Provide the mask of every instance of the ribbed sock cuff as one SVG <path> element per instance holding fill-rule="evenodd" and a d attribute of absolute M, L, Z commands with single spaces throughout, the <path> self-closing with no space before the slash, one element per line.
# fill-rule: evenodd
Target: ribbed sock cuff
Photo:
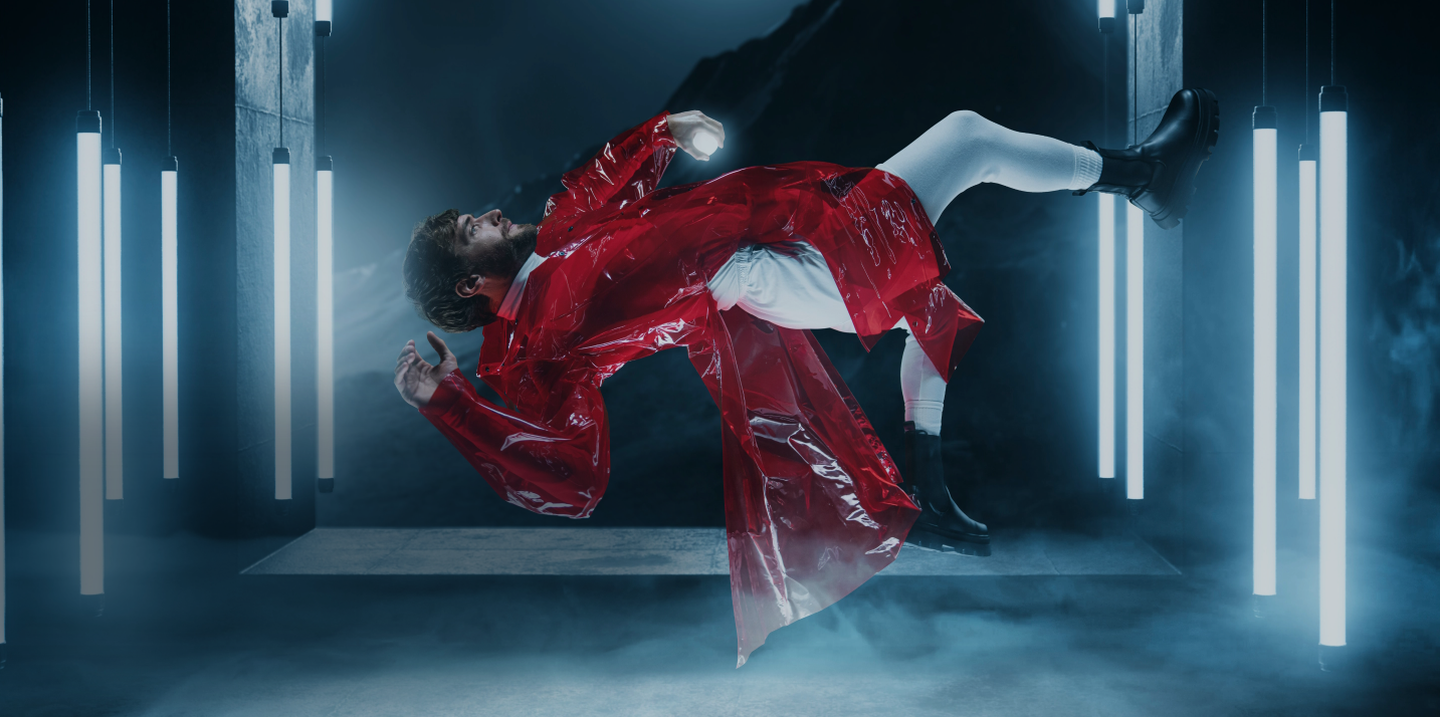
<path fill-rule="evenodd" d="M 939 401 L 920 399 L 905 400 L 905 420 L 914 422 L 917 429 L 931 435 L 939 435 L 941 428 L 941 419 L 943 411 L 943 401 Z"/>
<path fill-rule="evenodd" d="M 1068 189 L 1074 191 L 1085 190 L 1097 182 L 1101 176 L 1103 160 L 1095 151 L 1079 146 L 1072 146 L 1074 157 L 1074 167 L 1073 176 Z"/>

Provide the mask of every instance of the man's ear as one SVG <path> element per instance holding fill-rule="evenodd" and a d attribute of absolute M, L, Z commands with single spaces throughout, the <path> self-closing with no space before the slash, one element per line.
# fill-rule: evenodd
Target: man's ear
<path fill-rule="evenodd" d="M 484 277 L 477 275 L 471 275 L 456 283 L 455 290 L 457 295 L 466 298 L 470 298 L 479 294 L 483 289 L 486 282 Z"/>

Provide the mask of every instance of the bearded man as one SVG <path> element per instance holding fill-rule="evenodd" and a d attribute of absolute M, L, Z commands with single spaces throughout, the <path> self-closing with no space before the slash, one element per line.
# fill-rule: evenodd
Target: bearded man
<path fill-rule="evenodd" d="M 609 473 L 608 425 L 599 386 L 626 363 L 665 349 L 684 347 L 721 411 L 727 538 L 740 665 L 771 631 L 826 607 L 893 561 L 903 542 L 988 556 L 989 531 L 955 505 L 946 483 L 938 445 L 945 387 L 983 321 L 940 280 L 950 268 L 933 224 L 956 195 L 983 181 L 1029 192 L 1121 193 L 1166 229 L 1184 217 L 1198 171 L 1218 138 L 1218 103 L 1207 89 L 1177 92 L 1156 131 L 1145 142 L 1124 150 L 1088 148 L 1009 130 L 968 111 L 954 112 L 875 169 L 803 162 L 739 169 L 712 180 L 655 190 L 677 148 L 703 161 L 724 144 L 724 127 L 697 111 L 658 115 L 613 139 L 592 160 L 565 174 L 539 225 L 514 224 L 495 210 L 477 216 L 449 210 L 425 219 L 415 230 L 402 268 L 407 294 L 426 318 L 449 333 L 484 328 L 477 373 L 507 404 L 487 402 L 457 370 L 456 357 L 433 331 L 426 334 L 440 361 L 431 365 L 409 341 L 396 363 L 395 384 L 402 397 L 437 427 L 503 499 L 536 513 L 587 518 L 604 493 Z M 900 376 L 905 408 L 905 472 L 914 495 L 900 489 L 901 474 L 810 331 L 819 327 L 854 333 L 868 350 L 891 328 L 907 331 Z"/>

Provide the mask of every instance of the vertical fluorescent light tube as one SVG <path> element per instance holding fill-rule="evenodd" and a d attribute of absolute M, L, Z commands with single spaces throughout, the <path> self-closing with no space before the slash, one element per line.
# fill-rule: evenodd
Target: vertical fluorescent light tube
<path fill-rule="evenodd" d="M 163 479 L 175 479 L 179 477 L 178 425 L 178 327 L 177 294 L 177 195 L 178 159 L 172 155 L 163 161 L 161 175 L 162 349 L 163 411 Z"/>
<path fill-rule="evenodd" d="M 1258 106 L 1253 113 L 1253 263 L 1253 449 L 1252 476 L 1253 498 L 1253 590 L 1255 595 L 1266 596 L 1276 595 L 1276 474 L 1277 272 L 1277 143 L 1276 114 L 1273 107 Z"/>
<path fill-rule="evenodd" d="M 1316 349 L 1317 207 L 1317 154 L 1315 145 L 1300 146 L 1299 177 L 1299 371 L 1298 421 L 1299 425 L 1298 458 L 1299 498 L 1307 500 L 1316 498 L 1316 403 L 1317 395 L 1316 372 Z"/>
<path fill-rule="evenodd" d="M 103 595 L 103 472 L 104 445 L 101 266 L 102 236 L 100 114 L 95 111 L 81 111 L 77 117 L 77 240 L 78 330 L 80 560 L 81 595 Z"/>
<path fill-rule="evenodd" d="M 333 9 L 331 0 L 316 0 L 315 9 L 315 22 L 331 22 Z"/>
<path fill-rule="evenodd" d="M 1144 498 L 1144 309 L 1144 212 L 1133 205 L 1127 205 L 1127 257 L 1126 262 L 1127 284 L 1126 294 L 1127 314 L 1127 352 L 1126 481 L 1127 499 L 1139 500 Z"/>
<path fill-rule="evenodd" d="M 103 319 L 104 365 L 105 497 L 109 500 L 123 500 L 123 413 L 121 281 L 122 222 L 121 205 L 121 151 L 113 147 L 104 152 L 103 175 Z"/>
<path fill-rule="evenodd" d="M 1115 478 L 1116 421 L 1115 416 L 1115 248 L 1115 210 L 1114 195 L 1097 192 L 1099 206 L 1098 305 L 1099 311 L 1098 352 L 1099 377 L 1098 455 L 1099 459 L 1098 474 L 1099 478 Z"/>
<path fill-rule="evenodd" d="M 1347 343 L 1347 96 L 1344 86 L 1324 86 L 1320 96 L 1320 145 L 1319 354 L 1319 410 L 1320 644 L 1326 647 L 1346 645 L 1346 577 Z"/>
<path fill-rule="evenodd" d="M 6 660 L 6 650 L 5 621 L 7 612 L 6 603 L 7 586 L 5 581 L 6 569 L 4 478 L 4 421 L 3 380 L 0 380 L 0 667 Z M 3 377 L 3 222 L 0 221 L 0 377 Z M 0 218 L 4 217 L 3 206 L 3 98 L 0 98 Z"/>
<path fill-rule="evenodd" d="M 275 421 L 275 498 L 281 500 L 292 499 L 291 453 L 291 391 L 290 276 L 290 156 L 288 148 L 276 148 L 273 155 L 274 165 L 274 291 L 274 399 Z"/>
<path fill-rule="evenodd" d="M 333 325 L 333 160 L 327 156 L 317 158 L 317 356 L 317 480 L 334 479 Z"/>
<path fill-rule="evenodd" d="M 1113 33 L 1117 24 L 1115 17 L 1116 13 L 1116 0 L 1098 0 L 1098 7 L 1099 29 L 1101 33 Z"/>

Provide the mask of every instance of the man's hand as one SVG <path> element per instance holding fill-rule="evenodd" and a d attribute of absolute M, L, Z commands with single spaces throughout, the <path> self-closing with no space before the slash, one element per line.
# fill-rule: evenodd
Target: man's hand
<path fill-rule="evenodd" d="M 723 148 L 725 136 L 723 126 L 720 122 L 708 117 L 697 109 L 669 115 L 667 120 L 671 134 L 681 149 L 698 160 L 707 161 L 715 149 Z"/>
<path fill-rule="evenodd" d="M 420 357 L 413 340 L 409 341 L 402 351 L 396 365 L 394 383 L 402 398 L 409 404 L 418 408 L 425 406 L 430 400 L 442 380 L 458 366 L 457 358 L 434 332 L 427 332 L 427 339 L 440 356 L 439 365 L 432 365 Z"/>

